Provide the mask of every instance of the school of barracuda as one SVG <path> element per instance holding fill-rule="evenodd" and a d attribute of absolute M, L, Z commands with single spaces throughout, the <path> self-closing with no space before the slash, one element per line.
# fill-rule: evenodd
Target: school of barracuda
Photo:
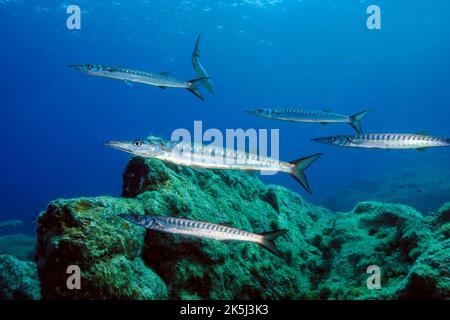
<path fill-rule="evenodd" d="M 122 141 L 110 141 L 105 143 L 107 146 L 139 156 L 147 158 L 153 158 L 185 166 L 213 169 L 282 172 L 287 173 L 297 180 L 307 192 L 311 194 L 311 188 L 304 173 L 323 153 L 319 153 L 290 162 L 284 162 L 250 153 L 217 147 L 166 140 L 154 136 L 144 140 Z M 325 125 L 331 123 L 347 123 L 358 133 L 354 135 L 339 135 L 312 139 L 313 141 L 339 147 L 397 150 L 413 149 L 423 151 L 429 148 L 450 147 L 450 138 L 430 136 L 425 133 L 379 133 L 363 134 L 361 122 L 371 110 L 366 110 L 350 116 L 332 112 L 328 110 L 314 110 L 299 108 L 261 108 L 245 111 L 246 113 L 272 120 L 317 123 Z M 223 241 L 240 241 L 258 244 L 278 256 L 282 256 L 275 246 L 274 240 L 288 231 L 284 229 L 260 233 L 255 233 L 207 222 L 171 217 L 151 216 L 120 213 L 120 217 L 133 224 L 151 230 L 167 233 Z M 119 80 L 132 87 L 135 82 L 158 87 L 162 89 L 171 88 L 186 89 L 203 101 L 204 99 L 199 89 L 202 85 L 209 93 L 214 93 L 213 83 L 200 60 L 200 46 L 201 34 L 197 38 L 192 56 L 192 64 L 197 78 L 187 81 L 169 76 L 169 72 L 154 73 L 119 67 L 114 67 L 101 64 L 70 64 L 70 68 L 90 75 Z"/>

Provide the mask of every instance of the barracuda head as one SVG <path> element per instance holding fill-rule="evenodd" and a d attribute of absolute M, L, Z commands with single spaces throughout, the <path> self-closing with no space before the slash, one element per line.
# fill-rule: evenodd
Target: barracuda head
<path fill-rule="evenodd" d="M 79 65 L 71 64 L 73 65 L 68 65 L 68 67 L 74 70 L 75 70 L 87 73 L 93 75 L 106 71 L 107 71 L 107 68 L 105 66 L 97 64 L 96 65 L 90 64 L 83 64 Z"/>
<path fill-rule="evenodd" d="M 332 136 L 328 137 L 316 138 L 310 139 L 313 141 L 325 144 L 333 145 L 338 146 L 344 146 L 348 145 L 351 141 L 351 137 L 346 135 L 341 135 L 337 136 Z"/>
<path fill-rule="evenodd" d="M 149 220 L 147 216 L 146 216 L 134 214 L 119 214 L 119 218 L 120 217 L 136 225 L 142 226 L 143 227 L 147 227 L 149 223 L 148 224 Z"/>
<path fill-rule="evenodd" d="M 171 152 L 173 148 L 178 142 L 174 141 L 166 141 L 160 138 L 154 137 L 150 137 L 146 140 L 122 141 L 110 141 L 105 143 L 105 145 L 116 149 L 130 153 L 136 155 L 144 157 L 159 158 Z"/>
<path fill-rule="evenodd" d="M 257 108 L 259 109 L 247 110 L 245 112 L 252 115 L 261 116 L 270 116 L 273 112 L 273 110 L 266 108 Z"/>

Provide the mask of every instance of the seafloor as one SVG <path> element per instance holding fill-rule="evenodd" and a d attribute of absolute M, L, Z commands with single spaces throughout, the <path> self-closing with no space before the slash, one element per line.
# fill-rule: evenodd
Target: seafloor
<path fill-rule="evenodd" d="M 450 203 L 444 204 L 438 212 L 424 216 L 413 208 L 398 204 L 375 202 L 362 202 L 357 204 L 352 211 L 335 213 L 307 202 L 297 194 L 278 186 L 265 185 L 256 178 L 242 172 L 197 170 L 168 164 L 155 160 L 131 158 L 123 177 L 123 197 L 116 198 L 105 196 L 93 198 L 61 199 L 51 202 L 46 211 L 41 213 L 38 220 L 36 239 L 23 235 L 0 236 L 0 299 L 448 299 L 450 295 Z M 182 217 L 229 225 L 250 231 L 259 232 L 287 228 L 290 232 L 275 241 L 283 256 L 279 258 L 255 244 L 243 243 L 225 243 L 209 240 L 186 238 L 149 231 L 133 225 L 118 217 L 119 213 L 131 213 Z M 66 283 L 68 276 L 67 267 L 75 264 L 81 269 L 81 289 L 68 290 Z M 368 289 L 367 280 L 370 275 L 366 271 L 372 264 L 381 268 L 381 289 Z"/>

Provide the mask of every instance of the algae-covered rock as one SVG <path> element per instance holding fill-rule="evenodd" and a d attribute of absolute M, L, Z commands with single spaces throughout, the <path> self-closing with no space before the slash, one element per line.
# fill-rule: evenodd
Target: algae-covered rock
<path fill-rule="evenodd" d="M 395 293 L 398 298 L 403 299 L 450 299 L 450 238 L 443 242 L 437 243 L 433 243 L 427 251 L 419 257 L 398 290 Z"/>
<path fill-rule="evenodd" d="M 37 262 L 41 281 L 43 298 L 50 299 L 110 299 L 114 298 L 127 299 L 162 299 L 166 297 L 166 289 L 164 284 L 158 276 L 149 268 L 143 264 L 140 255 L 145 230 L 132 227 L 116 215 L 121 212 L 125 213 L 130 212 L 143 214 L 144 210 L 138 201 L 130 199 L 117 199 L 106 197 L 92 198 L 83 198 L 72 200 L 58 200 L 50 203 L 46 212 L 39 217 L 38 231 Z M 66 271 L 70 265 L 78 266 L 81 271 L 81 289 L 69 290 L 66 283 L 69 276 Z"/>
<path fill-rule="evenodd" d="M 365 202 L 357 205 L 351 213 L 338 213 L 324 233 L 325 236 L 320 248 L 330 256 L 329 272 L 325 273 L 320 281 L 319 294 L 322 298 L 344 299 L 365 298 L 393 298 L 392 291 L 406 276 L 417 258 L 425 249 L 428 231 L 422 215 L 412 208 L 403 205 L 387 204 L 376 202 Z M 381 273 L 381 290 L 367 290 L 367 268 L 372 265 L 379 266 Z"/>
<path fill-rule="evenodd" d="M 444 207 L 434 216 L 425 218 L 413 208 L 402 205 L 377 202 L 360 202 L 351 212 L 334 214 L 327 210 L 304 201 L 299 195 L 281 187 L 264 185 L 260 180 L 243 172 L 212 170 L 199 170 L 136 157 L 130 160 L 124 174 L 122 198 L 100 197 L 53 201 L 39 219 L 37 259 L 44 298 L 199 299 L 366 299 L 431 298 L 448 299 L 448 229 L 448 208 Z M 117 216 L 124 213 L 179 217 L 228 225 L 254 232 L 263 232 L 276 229 L 289 229 L 288 233 L 276 240 L 281 259 L 253 243 L 225 242 L 164 234 L 132 225 Z M 67 290 L 66 285 L 68 265 L 78 265 L 82 271 L 81 290 Z M 370 290 L 367 286 L 367 266 L 378 265 L 381 271 L 381 290 Z"/>
<path fill-rule="evenodd" d="M 30 261 L 22 261 L 12 256 L 4 254 L 0 254 L 0 300 L 36 300 L 40 299 L 40 286 L 37 271 L 36 264 Z"/>

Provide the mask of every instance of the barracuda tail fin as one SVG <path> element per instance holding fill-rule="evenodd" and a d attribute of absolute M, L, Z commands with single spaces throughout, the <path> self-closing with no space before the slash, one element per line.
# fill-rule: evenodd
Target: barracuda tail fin
<path fill-rule="evenodd" d="M 323 155 L 322 153 L 318 153 L 311 156 L 299 159 L 295 161 L 290 162 L 295 165 L 291 174 L 303 187 L 309 194 L 312 194 L 310 186 L 304 173 L 304 171 L 310 167 L 317 159 Z"/>
<path fill-rule="evenodd" d="M 188 81 L 189 85 L 189 86 L 187 89 L 201 100 L 204 101 L 204 99 L 199 90 L 198 91 L 198 86 L 202 84 L 210 78 L 206 77 L 203 77 L 201 78 L 200 78 Z"/>
<path fill-rule="evenodd" d="M 200 44 L 201 36 L 202 34 L 200 33 L 197 38 L 196 41 L 193 53 L 194 56 L 199 57 L 200 57 Z"/>
<path fill-rule="evenodd" d="M 281 229 L 283 230 L 278 230 L 262 233 L 259 234 L 264 237 L 260 245 L 272 253 L 281 258 L 281 254 L 276 247 L 274 243 L 274 240 L 280 236 L 288 232 L 288 230 L 286 229 Z"/>
<path fill-rule="evenodd" d="M 350 120 L 349 124 L 356 130 L 358 134 L 361 134 L 362 132 L 361 123 L 360 123 L 363 119 L 371 110 L 372 109 L 369 109 L 362 112 L 356 114 L 352 116 L 350 116 Z"/>

